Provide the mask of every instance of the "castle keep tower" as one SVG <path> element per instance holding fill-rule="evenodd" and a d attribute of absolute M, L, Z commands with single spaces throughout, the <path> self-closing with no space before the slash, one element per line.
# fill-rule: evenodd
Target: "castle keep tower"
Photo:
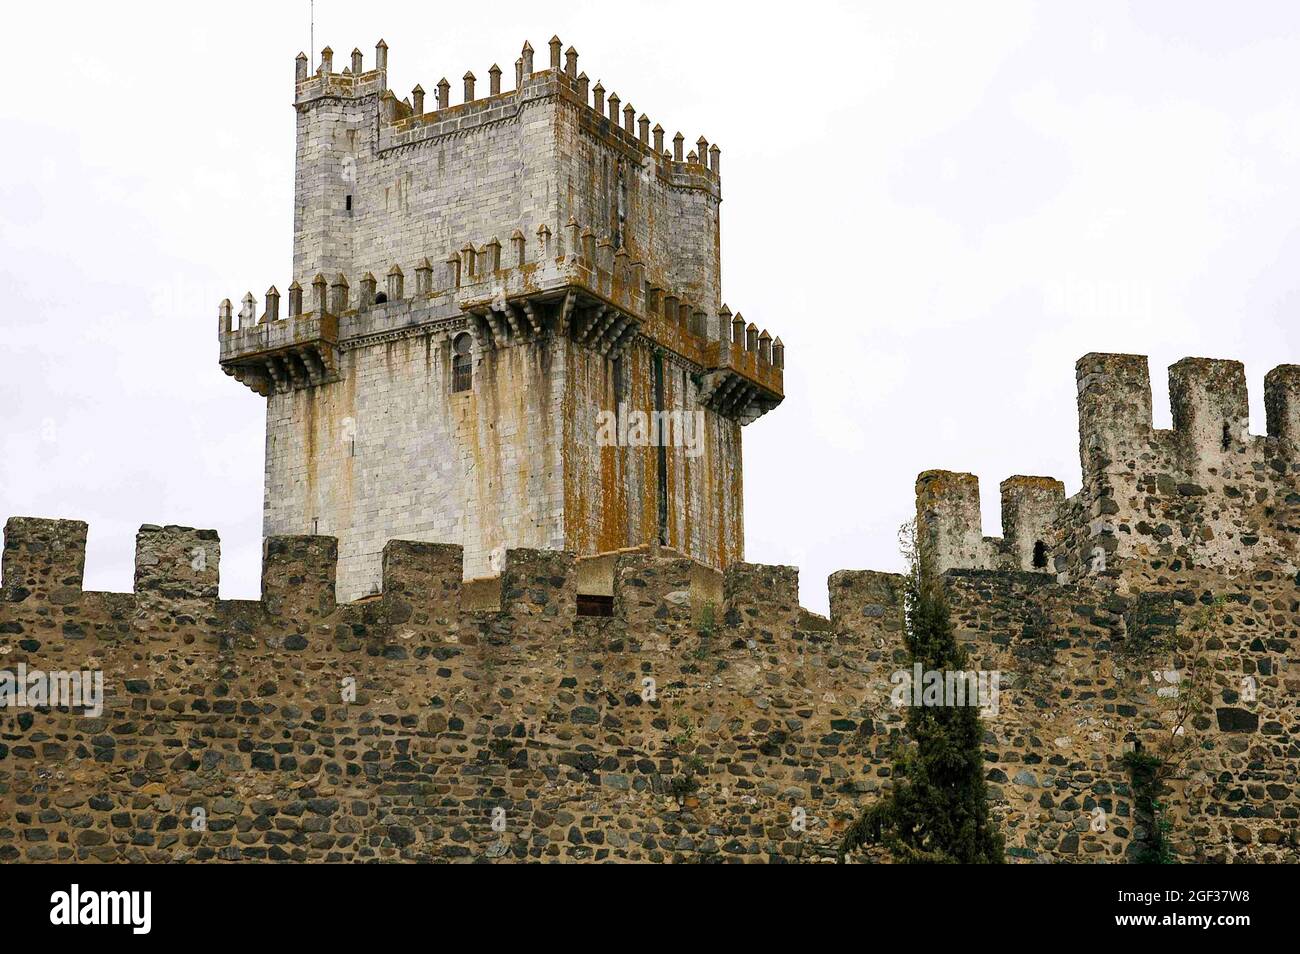
<path fill-rule="evenodd" d="M 546 68 L 536 69 L 529 43 L 515 63 L 514 90 L 503 91 L 500 67 L 491 66 L 486 97 L 471 71 L 463 76 L 463 102 L 453 107 L 446 77 L 428 98 L 420 85 L 401 100 L 387 87 L 387 45 L 380 40 L 370 70 L 358 49 L 339 73 L 327 46 L 314 73 L 299 53 L 295 81 L 297 125 L 293 275 L 283 313 L 278 289 L 269 288 L 261 314 L 250 292 L 237 313 L 227 299 L 218 317 L 222 369 L 267 399 L 264 534 L 318 534 L 338 537 L 338 596 L 350 600 L 377 589 L 384 543 L 395 538 L 462 544 L 466 577 L 494 575 L 505 547 L 554 548 L 588 554 L 659 542 L 718 569 L 743 558 L 741 429 L 782 401 L 783 345 L 721 304 L 719 255 L 720 149 L 700 137 L 687 155 L 681 132 L 665 147 L 663 128 L 578 70 L 578 53 L 552 37 Z"/>

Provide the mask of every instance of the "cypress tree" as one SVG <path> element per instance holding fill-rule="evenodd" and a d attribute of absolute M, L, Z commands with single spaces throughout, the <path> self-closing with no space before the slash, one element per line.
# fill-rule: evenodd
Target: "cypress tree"
<path fill-rule="evenodd" d="M 870 807 L 846 833 L 841 846 L 841 860 L 850 849 L 871 844 L 883 846 L 897 863 L 1003 863 L 1004 840 L 989 814 L 981 746 L 983 731 L 978 709 L 971 705 L 907 706 L 906 729 L 914 745 L 895 761 L 895 786 L 887 797 Z M 913 548 L 905 592 L 906 621 L 905 640 L 911 664 L 920 663 L 924 671 L 966 671 L 966 653 L 956 640 L 942 583 L 931 570 L 922 549 Z"/>

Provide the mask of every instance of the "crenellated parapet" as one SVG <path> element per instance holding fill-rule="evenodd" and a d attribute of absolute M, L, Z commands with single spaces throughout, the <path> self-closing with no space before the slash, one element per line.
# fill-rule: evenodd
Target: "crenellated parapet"
<path fill-rule="evenodd" d="M 1296 379 L 1295 366 L 1276 367 L 1266 378 L 1266 404 L 1270 409 L 1267 437 L 1250 435 L 1248 398 L 1244 368 L 1240 362 L 1188 357 L 1169 367 L 1168 378 L 1173 429 L 1153 429 L 1150 379 L 1145 356 L 1094 353 L 1082 357 L 1076 365 L 1079 397 L 1080 453 L 1085 483 L 1096 487 L 1101 497 L 1109 476 L 1155 466 L 1189 475 L 1202 474 L 1224 475 L 1252 469 L 1282 443 L 1294 445 Z"/>
<path fill-rule="evenodd" d="M 894 660 L 902 650 L 902 580 L 895 574 L 841 571 L 829 580 L 831 615 L 827 620 L 800 608 L 797 567 L 734 563 L 720 573 L 666 547 L 642 546 L 578 559 L 565 550 L 507 549 L 498 580 L 464 580 L 464 550 L 456 545 L 392 539 L 383 549 L 382 585 L 371 595 L 349 603 L 335 601 L 338 543 L 332 536 L 272 536 L 263 541 L 260 598 L 251 601 L 219 599 L 221 544 L 217 531 L 176 526 L 143 525 L 137 535 L 134 591 L 124 594 L 81 591 L 86 525 L 76 521 L 12 518 L 6 526 L 0 616 L 29 622 L 0 631 L 0 635 L 53 626 L 51 612 L 84 621 L 107 614 L 108 624 L 75 628 L 76 635 L 93 654 L 96 643 L 149 645 L 159 652 L 169 645 L 215 655 L 220 650 L 268 650 L 290 660 L 359 649 L 400 660 L 416 650 L 421 658 L 434 647 L 488 645 L 510 654 L 535 652 L 573 640 L 600 637 L 623 650 L 653 652 L 704 646 L 758 654 L 784 665 L 825 665 L 825 653 L 837 660 Z"/>
<path fill-rule="evenodd" d="M 571 218 L 558 237 L 544 224 L 532 229 L 514 229 L 504 246 L 497 237 L 386 269 L 383 287 L 371 271 L 356 277 L 315 275 L 305 303 L 303 286 L 291 283 L 286 315 L 280 316 L 280 293 L 272 286 L 260 318 L 251 292 L 245 295 L 237 319 L 228 298 L 219 305 L 219 338 L 223 370 L 263 395 L 339 381 L 339 350 L 398 328 L 408 335 L 420 328 L 459 324 L 472 331 L 482 353 L 550 337 L 564 337 L 615 361 L 638 337 L 698 368 L 701 404 L 748 425 L 783 400 L 784 344 L 723 305 L 714 313 L 670 288 L 644 264 Z M 725 341 L 712 340 L 707 331 L 712 323 L 729 330 Z"/>
<path fill-rule="evenodd" d="M 740 860 L 831 860 L 844 829 L 892 785 L 896 755 L 907 742 L 907 711 L 895 691 L 912 666 L 906 645 L 905 577 L 862 569 L 831 574 L 829 620 L 799 608 L 797 568 L 737 562 L 713 571 L 665 547 L 638 547 L 577 559 L 565 550 L 507 549 L 494 588 L 467 580 L 460 546 L 391 539 L 383 549 L 382 586 L 359 601 L 335 601 L 339 548 L 333 536 L 271 536 L 264 541 L 261 597 L 249 601 L 218 598 L 221 543 L 215 531 L 147 524 L 138 533 L 133 593 L 84 592 L 85 523 L 12 517 L 6 525 L 0 607 L 0 653 L 7 668 L 103 676 L 102 712 L 42 705 L 8 719 L 0 751 L 0 819 L 30 810 L 22 828 L 0 826 L 0 854 L 27 861 L 456 860 L 708 860 L 725 851 Z M 1042 572 L 1030 543 L 1076 525 L 1076 509 L 1052 479 L 1015 477 L 1002 484 L 1004 537 L 979 534 L 978 485 L 973 476 L 931 471 L 919 480 L 922 527 L 951 558 L 943 582 L 969 669 L 997 681 L 997 696 L 980 701 L 988 797 L 1013 861 L 1122 862 L 1142 849 L 1125 758 L 1136 740 L 1155 745 L 1170 732 L 1170 692 L 1188 658 L 1159 635 L 1202 633 L 1215 684 L 1210 704 L 1185 725 L 1196 744 L 1185 775 L 1169 793 L 1176 853 L 1188 861 L 1286 861 L 1295 842 L 1294 756 L 1276 741 L 1295 731 L 1294 683 L 1285 675 L 1296 632 L 1294 563 L 1277 551 L 1247 574 L 1177 560 L 1127 561 L 1128 593 L 1104 575 Z M 171 837 L 196 806 L 214 819 L 206 833 Z M 584 812 L 537 811 L 538 792 Z M 788 828 L 795 810 L 809 821 L 803 833 Z"/>
<path fill-rule="evenodd" d="M 669 548 L 639 547 L 578 559 L 566 551 L 517 548 L 506 550 L 495 605 L 484 606 L 464 578 L 463 550 L 457 545 L 392 539 L 383 550 L 382 586 L 374 594 L 348 605 L 335 601 L 338 542 L 331 536 L 295 535 L 264 539 L 258 619 L 305 635 L 334 616 L 367 607 L 397 637 L 421 636 L 441 640 L 460 631 L 471 618 L 489 622 L 499 632 L 529 636 L 568 629 L 589 612 L 581 608 L 578 594 L 611 595 L 614 616 L 634 625 L 668 617 L 663 608 L 671 604 L 680 622 L 691 625 L 706 604 L 718 624 L 770 644 L 781 631 L 796 628 L 800 619 L 797 567 L 734 563 L 722 575 Z M 132 594 L 83 593 L 87 525 L 79 521 L 13 517 L 5 524 L 2 601 L 35 609 L 44 606 L 75 606 L 89 596 L 121 596 L 133 599 L 135 628 L 155 635 L 222 627 L 222 608 L 248 609 L 248 602 L 219 599 L 221 543 L 216 530 L 144 524 L 137 533 Z M 833 598 L 833 622 L 849 611 Z M 841 632 L 853 633 L 851 624 L 835 622 Z"/>
<path fill-rule="evenodd" d="M 364 57 L 359 49 L 354 48 L 347 64 L 335 72 L 334 51 L 327 46 L 321 50 L 318 64 L 315 71 L 310 71 L 307 54 L 300 51 L 295 60 L 295 104 L 300 108 L 333 99 L 356 99 L 368 96 L 381 95 L 387 90 L 387 44 L 381 38 L 376 45 L 373 67 L 367 71 L 364 67 Z"/>
<path fill-rule="evenodd" d="M 1080 448 L 1084 482 L 1078 507 L 1087 524 L 1072 528 L 1083 550 L 1076 563 L 1093 572 L 1116 572 L 1105 561 L 1135 557 L 1171 559 L 1246 569 L 1266 553 L 1295 552 L 1292 533 L 1300 457 L 1293 437 L 1298 378 L 1292 366 L 1280 366 L 1266 376 L 1267 435 L 1250 434 L 1248 396 L 1243 365 L 1234 361 L 1186 358 L 1170 366 L 1168 379 L 1173 428 L 1168 430 L 1153 428 L 1149 376 L 1145 356 L 1089 354 L 1078 361 Z"/>
<path fill-rule="evenodd" d="M 720 340 L 709 343 L 704 364 L 711 370 L 704 376 L 702 402 L 720 413 L 738 415 L 742 423 L 749 423 L 779 404 L 783 397 L 784 344 L 779 337 L 773 340 L 766 329 L 760 330 L 752 323 L 746 324 L 743 315 L 738 312 L 733 316 L 725 303 L 719 313 L 723 329 L 730 325 L 731 331 Z"/>
<path fill-rule="evenodd" d="M 983 536 L 978 477 L 971 474 L 935 470 L 922 473 L 916 482 L 917 524 L 920 543 L 929 549 L 938 573 L 954 569 L 1006 570 L 1048 573 L 1054 572 L 1054 547 L 1056 527 L 1064 511 L 1064 484 L 1050 477 L 1014 476 L 1001 483 L 1003 537 Z"/>
<path fill-rule="evenodd" d="M 338 64 L 327 48 L 315 73 L 309 73 L 305 56 L 298 59 L 294 272 L 304 286 L 317 271 L 329 277 L 343 270 L 354 283 L 362 274 L 427 254 L 437 266 L 467 238 L 480 242 L 494 234 L 503 243 L 512 229 L 520 228 L 531 242 L 536 225 L 542 221 L 560 244 L 568 218 L 591 224 L 596 239 L 643 262 L 664 288 L 675 288 L 709 312 L 711 338 L 730 334 L 716 320 L 720 279 L 718 243 L 720 148 L 699 135 L 691 152 L 681 132 L 665 145 L 663 128 L 577 69 L 578 53 L 571 46 L 555 65 L 534 57 L 527 43 L 518 61 L 513 89 L 503 89 L 502 70 L 494 63 L 484 84 L 471 69 L 455 84 L 446 77 L 427 89 L 418 83 L 406 98 L 386 88 L 388 48 L 381 41 L 372 70 L 356 50 L 349 65 Z M 463 101 L 451 104 L 452 92 L 463 92 Z"/>
<path fill-rule="evenodd" d="M 219 361 L 224 372 L 263 396 L 338 381 L 339 306 L 347 306 L 348 285 L 345 276 L 336 276 L 333 285 L 334 312 L 329 311 L 330 283 L 321 275 L 317 275 L 312 284 L 314 308 L 304 313 L 302 287 L 295 281 L 290 286 L 287 316 L 279 315 L 280 295 L 273 285 L 265 295 L 266 307 L 261 317 L 256 319 L 256 303 L 250 291 L 244 297 L 237 321 L 233 318 L 231 300 L 225 299 L 219 305 Z"/>
<path fill-rule="evenodd" d="M 219 543 L 210 531 L 149 525 L 139 535 L 136 592 L 129 594 L 78 593 L 70 602 L 51 602 L 46 589 L 8 590 L 0 602 L 0 652 L 10 670 L 20 667 L 103 678 L 96 705 L 41 706 L 6 718 L 0 771 L 0 853 L 8 861 L 440 860 L 703 861 L 725 855 L 744 861 L 833 861 L 839 838 L 859 812 L 859 796 L 888 784 L 889 761 L 876 753 L 897 732 L 901 717 L 860 702 L 863 685 L 886 685 L 885 674 L 864 675 L 858 639 L 798 628 L 796 576 L 790 568 L 739 565 L 727 575 L 725 599 L 715 603 L 694 562 L 660 547 L 609 554 L 612 614 L 595 617 L 578 609 L 584 574 L 569 552 L 516 549 L 505 554 L 498 607 L 465 607 L 460 547 L 392 540 L 384 550 L 383 592 L 352 603 L 333 605 L 334 540 L 324 536 L 267 539 L 260 601 L 216 599 Z M 70 579 L 81 562 L 76 542 L 85 524 L 15 519 L 6 540 L 5 580 Z M 795 815 L 806 821 L 806 832 L 784 832 Z"/>
<path fill-rule="evenodd" d="M 563 53 L 563 63 L 555 52 L 563 43 L 552 36 L 548 65 L 539 69 L 532 46 L 526 41 L 515 64 L 514 89 L 502 90 L 500 66 L 490 66 L 487 96 L 482 91 L 472 70 L 462 76 L 462 103 L 451 104 L 451 83 L 444 76 L 436 85 L 436 96 L 429 98 L 418 84 L 409 96 L 399 101 L 391 91 L 381 91 L 383 102 L 381 113 L 388 127 L 381 132 L 383 148 L 398 148 L 450 136 L 463 135 L 467 129 L 500 121 L 541 100 L 557 100 L 577 111 L 582 129 L 650 168 L 675 188 L 699 189 L 720 198 L 720 148 L 700 135 L 691 151 L 685 152 L 685 137 L 678 131 L 673 138 L 671 150 L 665 144 L 663 127 L 656 123 L 652 131 L 650 118 L 597 79 L 593 84 L 585 72 L 578 72 L 578 52 L 571 46 Z M 316 79 L 307 80 L 309 89 Z"/>
<path fill-rule="evenodd" d="M 310 71 L 307 55 L 300 52 L 295 62 L 295 104 L 301 111 L 334 101 L 378 97 L 382 123 L 380 150 L 397 149 L 442 138 L 464 135 L 467 130 L 513 117 L 534 102 L 557 100 L 578 111 L 583 129 L 647 165 L 674 188 L 699 189 L 720 198 L 720 147 L 700 135 L 691 149 L 680 130 L 666 146 L 664 128 L 623 100 L 598 79 L 593 84 L 585 72 L 578 72 L 578 52 L 570 45 L 561 63 L 553 55 L 546 66 L 537 69 L 532 45 L 526 41 L 515 64 L 513 89 L 502 89 L 502 69 L 495 63 L 489 68 L 486 92 L 471 69 L 461 79 L 461 103 L 451 104 L 452 83 L 444 76 L 434 85 L 431 97 L 419 83 L 401 100 L 387 85 L 388 47 L 382 39 L 376 46 L 373 68 L 366 70 L 362 52 L 355 48 L 347 65 L 336 71 L 332 48 L 324 47 L 315 71 Z M 549 46 L 555 50 L 558 38 L 553 37 Z"/>
<path fill-rule="evenodd" d="M 83 583 L 88 525 L 83 521 L 12 517 L 6 522 L 2 566 L 0 570 L 0 596 L 7 600 L 21 601 L 30 597 L 56 604 L 70 604 L 80 599 Z"/>
<path fill-rule="evenodd" d="M 941 569 L 1014 569 L 1056 573 L 1066 580 L 1094 574 L 1125 588 L 1125 561 L 1141 557 L 1143 567 L 1152 559 L 1244 570 L 1272 554 L 1295 554 L 1300 456 L 1296 443 L 1300 378 L 1294 365 L 1279 366 L 1266 376 L 1267 436 L 1251 435 L 1244 367 L 1237 361 L 1185 358 L 1168 369 L 1173 428 L 1153 428 L 1151 386 L 1145 356 L 1093 353 L 1076 363 L 1082 490 L 1067 501 L 1060 482 L 1043 478 L 1012 478 L 1002 485 L 1004 538 L 987 538 L 982 535 L 977 477 L 938 471 L 923 473 L 917 481 L 917 522 Z"/>

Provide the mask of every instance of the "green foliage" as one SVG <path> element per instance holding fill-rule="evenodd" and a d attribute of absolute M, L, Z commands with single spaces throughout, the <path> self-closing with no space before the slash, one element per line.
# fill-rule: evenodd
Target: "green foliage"
<path fill-rule="evenodd" d="M 1200 607 L 1187 618 L 1185 627 L 1173 626 L 1149 642 L 1146 650 L 1151 654 L 1168 654 L 1180 674 L 1176 693 L 1161 700 L 1167 730 L 1158 740 L 1154 751 L 1143 751 L 1140 747 L 1124 755 L 1124 763 L 1129 773 L 1133 791 L 1135 821 L 1147 832 L 1132 859 L 1137 864 L 1177 864 L 1171 845 L 1173 821 L 1159 797 L 1165 789 L 1166 780 L 1177 777 L 1185 760 L 1194 747 L 1187 730 L 1197 716 L 1209 710 L 1213 699 L 1213 671 L 1204 649 L 1205 640 L 1222 622 L 1226 598 L 1207 595 Z"/>
<path fill-rule="evenodd" d="M 676 756 L 681 762 L 681 771 L 669 780 L 669 789 L 672 795 L 680 801 L 700 788 L 700 784 L 697 777 L 704 772 L 705 766 L 703 759 L 694 752 L 696 741 L 694 724 L 684 712 L 676 717 L 675 722 L 679 731 L 669 740 Z"/>
<path fill-rule="evenodd" d="M 888 797 L 869 808 L 846 833 L 841 846 L 841 858 L 849 849 L 868 844 L 883 845 L 897 861 L 909 863 L 1003 863 L 1004 840 L 989 814 L 981 744 L 983 731 L 977 707 L 965 706 L 908 706 L 906 728 L 915 745 L 896 763 L 896 785 Z M 913 557 L 907 582 L 905 640 L 912 663 L 919 662 L 925 670 L 966 670 L 966 655 L 956 639 L 941 582 L 905 532 L 905 551 Z"/>
<path fill-rule="evenodd" d="M 700 606 L 695 615 L 695 627 L 700 638 L 698 644 L 690 654 L 696 660 L 704 660 L 710 656 L 712 639 L 716 631 L 716 608 L 712 602 L 705 602 Z"/>
<path fill-rule="evenodd" d="M 1172 829 L 1172 823 L 1166 815 L 1163 804 L 1157 799 L 1163 787 L 1163 779 L 1166 763 L 1162 757 L 1139 751 L 1125 753 L 1124 762 L 1129 772 L 1134 795 L 1135 809 L 1135 820 L 1145 828 L 1147 836 L 1133 859 L 1137 864 L 1171 864 L 1176 863 L 1168 837 Z"/>
<path fill-rule="evenodd" d="M 669 782 L 669 788 L 672 795 L 679 800 L 684 798 L 698 790 L 700 786 L 694 774 L 689 772 L 683 772 L 682 774 L 674 775 Z"/>
<path fill-rule="evenodd" d="M 695 745 L 695 725 L 685 713 L 678 715 L 675 720 L 676 725 L 679 731 L 669 739 L 672 745 L 679 753 L 691 752 Z"/>
<path fill-rule="evenodd" d="M 716 629 L 716 608 L 711 601 L 703 603 L 699 610 L 696 622 L 697 632 L 705 639 L 711 638 L 714 634 Z"/>

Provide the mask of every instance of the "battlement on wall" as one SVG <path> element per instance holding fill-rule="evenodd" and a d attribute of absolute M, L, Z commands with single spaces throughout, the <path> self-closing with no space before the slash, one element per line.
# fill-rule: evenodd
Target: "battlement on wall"
<path fill-rule="evenodd" d="M 1063 580 L 1089 573 L 1118 577 L 1123 573 L 1115 561 L 1136 555 L 1188 564 L 1207 562 L 1226 568 L 1247 569 L 1259 555 L 1296 555 L 1300 472 L 1300 365 L 1280 365 L 1266 375 L 1267 435 L 1251 435 L 1244 368 L 1240 362 L 1187 357 L 1169 368 L 1169 388 L 1173 427 L 1166 430 L 1153 427 L 1150 381 L 1146 356 L 1092 353 L 1076 362 L 1082 491 L 1067 500 L 1061 482 L 1047 477 L 1012 477 L 1002 483 L 1002 539 L 982 535 L 978 478 L 970 474 L 927 470 L 915 485 L 919 539 L 930 547 L 937 569 L 1012 570 L 1057 574 Z"/>
<path fill-rule="evenodd" d="M 917 521 L 922 543 L 930 548 L 938 573 L 953 569 L 1012 570 L 1034 572 L 1053 572 L 1047 541 L 1052 540 L 1053 528 L 1062 515 L 1065 499 L 1064 484 L 1050 477 L 1012 476 L 1001 483 L 1003 536 L 999 538 L 983 536 L 978 478 L 972 474 L 933 470 L 920 474 L 916 483 Z"/>
<path fill-rule="evenodd" d="M 466 581 L 461 547 L 394 539 L 383 550 L 381 592 L 347 604 L 334 600 L 338 547 L 331 536 L 273 536 L 264 541 L 261 597 L 254 601 L 218 599 L 221 540 L 214 531 L 147 525 L 138 532 L 132 594 L 84 592 L 86 523 L 13 517 L 6 523 L 0 589 L 0 637 L 12 665 L 104 673 L 103 714 L 43 706 L 12 722 L 0 753 L 0 822 L 0 852 L 8 859 L 72 861 L 551 859 L 703 860 L 723 851 L 739 860 L 831 858 L 846 826 L 890 786 L 906 720 L 891 692 L 908 666 L 901 576 L 842 570 L 829 577 L 830 620 L 799 609 L 797 568 L 738 563 L 714 572 L 664 547 L 582 557 L 554 550 L 509 550 L 489 601 L 478 581 Z M 1000 699 L 984 720 L 983 746 L 991 804 L 1013 860 L 1119 862 L 1141 849 L 1126 761 L 1131 739 L 1153 744 L 1169 730 L 1164 673 L 1183 664 L 1142 637 L 1150 631 L 1180 633 L 1207 609 L 1223 606 L 1206 641 L 1215 699 L 1186 726 L 1197 743 L 1188 778 L 1170 786 L 1178 855 L 1189 860 L 1294 860 L 1294 759 L 1279 741 L 1294 732 L 1295 565 L 1277 538 L 1260 537 L 1265 556 L 1254 573 L 1186 572 L 1189 560 L 1157 554 L 1132 592 L 1117 593 L 1101 573 L 1073 579 L 1054 562 L 1082 546 L 1068 534 L 1093 531 L 1087 489 L 1067 501 L 1057 480 L 1019 476 L 1003 482 L 1003 539 L 979 534 L 978 483 L 972 475 L 933 471 L 918 480 L 919 519 L 954 541 L 946 581 L 954 627 L 974 669 L 1000 674 Z M 1122 509 L 1190 501 L 1203 510 L 1171 509 L 1172 522 L 1276 505 L 1287 527 L 1300 526 L 1294 473 L 1268 468 L 1245 503 L 1209 480 L 1202 495 L 1165 490 L 1141 468 L 1165 464 L 1151 454 L 1109 497 Z M 210 808 L 215 822 L 205 833 L 167 831 L 172 806 Z M 807 834 L 786 835 L 791 809 L 810 806 Z M 1148 515 L 1111 512 L 1115 540 Z M 1057 575 L 1032 566 L 1041 533 Z M 511 818 L 505 834 L 490 823 L 498 806 Z"/>
<path fill-rule="evenodd" d="M 1300 365 L 1280 365 L 1269 372 L 1265 379 L 1266 437 L 1249 433 L 1249 408 L 1244 366 L 1238 361 L 1186 357 L 1169 368 L 1168 377 L 1173 429 L 1167 430 L 1153 428 L 1151 389 L 1146 356 L 1093 353 L 1080 358 L 1076 365 L 1079 412 L 1080 456 L 1085 482 L 1098 478 L 1118 466 L 1130 466 L 1134 458 L 1149 454 L 1165 455 L 1188 471 L 1218 471 L 1254 461 L 1271 445 L 1277 454 L 1293 462 L 1300 459 Z"/>
<path fill-rule="evenodd" d="M 87 524 L 77 521 L 13 517 L 5 525 L 0 600 L 35 607 L 46 605 L 73 606 L 89 596 L 132 600 L 135 624 L 152 632 L 187 631 L 221 620 L 223 609 L 242 616 L 255 607 L 264 618 L 304 630 L 338 612 L 365 612 L 408 637 L 414 634 L 442 637 L 459 622 L 478 619 L 530 638 L 573 627 L 581 617 L 579 595 L 609 598 L 610 611 L 593 614 L 630 626 L 661 626 L 667 617 L 688 628 L 701 618 L 765 642 L 811 618 L 799 605 L 797 568 L 736 562 L 720 573 L 667 548 L 640 547 L 586 557 L 554 550 L 509 549 L 494 593 L 499 595 L 496 605 L 484 604 L 482 581 L 465 581 L 461 546 L 394 539 L 383 548 L 381 591 L 354 603 L 336 604 L 335 583 L 338 549 L 333 536 L 274 536 L 264 540 L 260 600 L 251 602 L 219 600 L 220 539 L 216 531 L 176 526 L 143 525 L 136 536 L 135 583 L 132 594 L 93 594 L 83 590 Z M 892 575 L 843 571 L 833 580 L 831 627 L 844 634 L 862 633 L 863 622 L 844 600 L 844 579 L 870 578 L 873 593 Z"/>
<path fill-rule="evenodd" d="M 719 195 L 721 148 L 701 135 L 688 153 L 684 135 L 679 131 L 673 136 L 671 150 L 665 146 L 664 129 L 629 103 L 623 104 L 618 94 L 578 70 L 579 53 L 571 46 L 561 54 L 562 41 L 554 35 L 549 42 L 549 66 L 535 70 L 534 49 L 526 40 L 515 63 L 515 89 L 502 91 L 502 69 L 495 63 L 488 69 L 488 91 L 485 97 L 472 70 L 461 77 L 462 103 L 451 105 L 451 82 L 444 76 L 435 85 L 431 99 L 419 83 L 401 100 L 387 87 L 388 47 L 382 39 L 377 43 L 373 68 L 366 71 L 362 52 L 354 47 L 349 64 L 335 73 L 333 49 L 324 47 L 315 73 L 310 72 L 306 53 L 299 53 L 295 63 L 295 103 L 300 109 L 327 99 L 354 99 L 378 95 L 385 128 L 383 148 L 399 147 L 444 136 L 460 134 L 468 127 L 494 122 L 515 113 L 526 100 L 545 96 L 560 97 L 581 110 L 585 130 L 629 154 L 651 162 L 658 174 L 678 187 L 699 189 Z"/>
<path fill-rule="evenodd" d="M 336 381 L 340 342 L 401 327 L 467 317 L 481 352 L 495 350 L 548 334 L 566 336 L 614 360 L 640 335 L 697 365 L 704 375 L 702 402 L 720 413 L 736 415 L 746 424 L 778 405 L 783 397 L 784 343 L 723 305 L 714 315 L 664 285 L 664 279 L 647 273 L 646 265 L 571 218 L 558 237 L 544 223 L 528 234 L 516 228 L 504 248 L 496 236 L 481 245 L 468 242 L 435 264 L 426 256 L 409 268 L 413 287 L 407 284 L 408 271 L 396 262 L 385 272 L 383 288 L 369 270 L 358 278 L 356 294 L 346 274 L 317 275 L 311 280 L 310 310 L 304 310 L 304 288 L 296 280 L 290 284 L 286 315 L 281 316 L 281 296 L 275 285 L 267 290 L 261 316 L 251 290 L 242 299 L 237 319 L 229 298 L 219 305 L 218 332 L 223 370 L 262 395 Z M 725 331 L 724 341 L 711 340 L 707 334 L 712 319 Z"/>

